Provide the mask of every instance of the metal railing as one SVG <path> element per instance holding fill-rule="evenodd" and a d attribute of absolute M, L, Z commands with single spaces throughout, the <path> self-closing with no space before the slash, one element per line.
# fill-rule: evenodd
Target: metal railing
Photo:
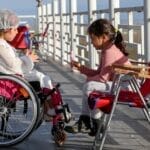
<path fill-rule="evenodd" d="M 120 7 L 121 1 L 119 0 L 109 0 L 105 9 L 102 8 L 100 9 L 97 8 L 97 0 L 87 0 L 86 3 L 88 7 L 88 11 L 80 11 L 82 12 L 77 11 L 77 0 L 52 0 L 51 3 L 46 4 L 42 4 L 42 5 L 38 7 L 38 25 L 39 32 L 42 32 L 46 26 L 47 23 L 51 23 L 50 24 L 47 35 L 45 39 L 45 45 L 43 51 L 45 51 L 46 55 L 49 56 L 56 61 L 60 61 L 63 65 L 71 63 L 70 62 L 72 58 L 92 68 L 95 68 L 99 62 L 99 57 L 97 56 L 101 53 L 97 53 L 92 46 L 89 38 L 86 32 L 88 25 L 94 20 L 98 18 L 106 18 L 112 21 L 115 27 L 122 32 L 131 58 L 143 61 L 143 60 L 150 61 L 150 56 L 149 52 L 150 46 L 148 41 L 150 29 L 149 21 L 149 11 L 148 6 L 150 6 L 150 2 L 147 0 L 143 1 L 144 6 L 128 7 Z M 139 23 L 136 20 L 136 16 L 139 20 L 138 15 L 141 19 Z"/>

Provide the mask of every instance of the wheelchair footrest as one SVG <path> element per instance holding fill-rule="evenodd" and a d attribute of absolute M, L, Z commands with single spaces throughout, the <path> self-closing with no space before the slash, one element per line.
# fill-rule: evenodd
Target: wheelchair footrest
<path fill-rule="evenodd" d="M 70 122 L 70 121 L 72 117 L 72 115 L 69 108 L 68 104 L 62 104 L 64 105 L 59 105 L 55 108 L 56 110 L 56 114 L 64 113 L 63 114 L 63 116 L 66 123 Z"/>

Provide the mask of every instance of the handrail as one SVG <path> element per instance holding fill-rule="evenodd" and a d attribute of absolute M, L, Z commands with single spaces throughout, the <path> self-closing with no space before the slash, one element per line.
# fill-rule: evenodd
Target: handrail
<path fill-rule="evenodd" d="M 108 6 L 105 8 L 100 9 L 96 9 L 95 4 L 96 6 L 96 0 L 91 0 L 87 1 L 87 11 L 77 11 L 77 6 L 75 1 L 73 1 L 73 5 L 71 10 L 71 5 L 68 4 L 69 8 L 68 7 L 69 13 L 67 10 L 65 2 L 63 3 L 63 7 L 58 7 L 61 0 L 56 0 L 58 3 L 57 7 L 53 2 L 51 4 L 55 11 L 51 11 L 51 12 L 47 9 L 46 4 L 40 7 L 39 15 L 40 31 L 46 25 L 45 21 L 50 22 L 50 27 L 48 31 L 49 37 L 46 37 L 48 42 L 44 45 L 47 49 L 47 55 L 52 54 L 54 55 L 49 55 L 55 60 L 56 55 L 61 58 L 61 64 L 66 64 L 63 62 L 70 62 L 70 51 L 73 51 L 76 61 L 80 61 L 80 63 L 86 64 L 92 68 L 95 68 L 99 62 L 99 54 L 92 49 L 94 49 L 91 45 L 90 39 L 88 37 L 87 32 L 87 28 L 91 21 L 97 18 L 105 18 L 114 21 L 115 27 L 121 31 L 125 37 L 126 44 L 129 52 L 131 52 L 130 58 L 140 60 L 146 60 L 146 55 L 147 51 L 144 47 L 145 44 L 144 39 L 144 31 L 145 29 L 144 22 L 141 24 L 134 24 L 134 17 L 135 13 L 142 13 L 144 19 L 144 6 L 128 7 L 118 8 L 119 5 L 113 4 L 113 6 L 109 6 L 110 2 L 116 3 L 116 0 L 110 0 Z M 122 24 L 121 19 L 122 21 L 121 14 L 124 14 L 125 12 L 128 17 L 125 24 Z M 56 39 L 57 33 L 57 32 L 61 30 L 60 35 Z M 60 46 L 60 50 L 56 49 L 56 45 Z M 82 56 L 86 58 L 81 60 Z M 85 43 L 88 45 L 85 47 Z M 82 49 L 87 49 L 83 51 Z M 66 53 L 64 54 L 64 49 Z M 72 3 L 70 0 L 69 3 Z M 62 50 L 63 52 L 61 52 L 61 48 Z"/>
<path fill-rule="evenodd" d="M 112 67 L 116 73 L 122 74 L 126 74 L 135 75 L 136 77 L 149 78 L 150 78 L 150 67 L 149 66 L 145 66 L 133 65 L 123 65 L 113 64 Z"/>

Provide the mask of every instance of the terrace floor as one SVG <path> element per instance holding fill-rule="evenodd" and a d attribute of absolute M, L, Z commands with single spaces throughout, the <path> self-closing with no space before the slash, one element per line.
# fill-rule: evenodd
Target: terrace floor
<path fill-rule="evenodd" d="M 117 105 L 108 133 L 104 146 L 104 150 L 150 150 L 150 124 L 146 120 L 141 109 L 129 108 L 131 107 L 121 105 Z M 65 144 L 61 147 L 56 146 L 51 135 L 51 127 L 50 123 L 43 122 L 43 124 L 29 136 L 29 138 L 25 140 L 21 143 L 13 147 L 7 148 L 1 148 L 1 150 L 42 150 L 40 149 L 47 150 L 91 150 L 92 147 L 93 137 L 90 137 L 85 134 L 67 134 L 67 139 Z M 69 124 L 73 124 L 77 119 L 80 114 L 81 108 L 82 90 L 82 86 L 85 78 L 78 73 L 73 72 L 68 68 L 63 67 L 55 62 L 49 61 L 48 63 L 44 62 L 40 62 L 40 64 L 36 67 L 40 70 L 51 76 L 53 82 L 59 82 L 61 85 L 60 90 L 61 88 L 63 98 L 65 102 L 69 103 L 69 105 L 76 119 Z"/>

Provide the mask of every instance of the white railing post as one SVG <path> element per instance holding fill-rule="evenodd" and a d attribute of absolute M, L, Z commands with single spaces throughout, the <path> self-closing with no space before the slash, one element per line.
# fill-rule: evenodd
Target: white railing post
<path fill-rule="evenodd" d="M 117 29 L 118 27 L 119 22 L 120 24 L 120 13 L 119 12 L 115 13 L 115 8 L 119 8 L 120 4 L 120 0 L 109 0 L 109 7 L 110 11 L 109 16 L 112 23 Z"/>
<path fill-rule="evenodd" d="M 144 0 L 144 28 L 145 32 L 144 30 L 145 34 L 145 38 L 144 36 L 145 43 L 144 41 L 145 53 L 146 61 L 150 61 L 150 41 L 149 43 L 150 37 L 150 8 L 149 10 L 150 4 L 150 0 Z"/>
<path fill-rule="evenodd" d="M 51 4 L 49 4 L 51 3 L 47 4 L 46 11 L 46 23 L 49 24 L 50 20 L 49 15 L 50 17 L 51 11 Z M 47 42 L 47 57 L 49 55 L 49 51 L 50 49 L 49 45 L 50 41 L 50 36 L 49 27 L 46 34 Z M 46 26 L 47 26 L 47 25 L 46 24 Z"/>
<path fill-rule="evenodd" d="M 95 68 L 96 67 L 95 63 L 96 64 L 95 58 L 96 54 L 96 52 L 93 47 L 90 41 L 90 38 L 89 40 L 89 57 L 88 55 L 89 59 L 89 64 L 91 68 Z M 88 17 L 89 15 L 88 20 L 89 24 L 93 22 L 92 21 L 96 18 L 93 16 L 93 11 L 96 10 L 96 0 L 88 0 L 88 10 L 89 14 Z"/>
<path fill-rule="evenodd" d="M 40 27 L 41 15 L 41 5 L 39 6 L 37 6 L 37 31 L 39 32 L 40 31 Z"/>
<path fill-rule="evenodd" d="M 109 17 L 113 25 L 115 25 L 115 21 L 116 22 L 118 23 L 119 21 L 119 17 L 120 19 L 119 12 L 116 16 L 115 14 L 115 10 L 114 12 L 115 8 L 119 8 L 120 4 L 120 0 L 109 0 L 109 8 L 110 10 Z M 116 17 L 117 17 L 117 18 L 116 19 Z"/>
<path fill-rule="evenodd" d="M 46 5 L 42 5 L 42 28 L 41 33 L 43 33 L 45 27 L 46 17 Z"/>
<path fill-rule="evenodd" d="M 39 6 L 38 9 L 37 13 L 38 17 L 37 21 L 38 25 L 37 28 L 38 26 L 38 33 L 42 32 L 41 31 L 42 25 L 42 6 Z"/>
<path fill-rule="evenodd" d="M 134 33 L 133 29 L 134 28 L 128 30 L 128 39 L 129 43 L 133 43 Z M 128 13 L 128 25 L 133 25 L 133 12 L 132 11 Z"/>
<path fill-rule="evenodd" d="M 56 15 L 55 17 L 56 13 L 55 15 L 57 6 L 57 0 L 53 0 L 52 3 L 52 7 L 53 21 L 53 58 L 55 61 L 56 57 L 56 17 L 55 19 Z"/>
<path fill-rule="evenodd" d="M 65 54 L 64 50 L 65 52 L 65 34 L 64 36 L 65 32 L 64 25 L 64 20 L 63 13 L 65 12 L 66 8 L 66 0 L 60 0 L 60 4 L 59 2 L 60 6 L 60 37 L 61 39 L 60 40 L 61 44 L 60 42 L 61 50 L 61 64 L 64 65 Z"/>
<path fill-rule="evenodd" d="M 141 25 L 141 44 L 142 56 L 146 57 L 145 52 L 146 54 L 145 50 L 146 52 L 145 48 L 145 44 L 144 46 L 145 39 L 144 34 L 145 36 L 144 31 L 144 25 Z M 145 59 L 147 58 L 143 58 L 141 59 Z"/>
<path fill-rule="evenodd" d="M 69 5 L 69 7 L 70 11 L 69 9 L 70 17 L 70 62 L 71 60 L 71 59 L 75 59 L 74 56 L 75 58 L 76 50 L 76 45 L 75 36 L 77 32 L 77 28 L 75 26 L 75 22 L 77 22 L 77 16 L 73 16 L 75 15 L 72 13 L 77 12 L 77 0 L 70 0 Z"/>
<path fill-rule="evenodd" d="M 46 5 L 42 5 L 42 28 L 40 33 L 43 33 L 45 29 L 46 25 L 45 26 L 46 20 Z M 40 54 L 45 55 L 46 54 L 47 50 L 47 43 L 45 44 L 45 38 L 43 42 L 44 42 L 43 45 L 42 43 L 40 48 L 42 49 L 39 51 L 43 52 Z M 44 37 L 40 36 L 40 40 L 44 39 L 42 38 Z M 43 57 L 45 60 L 45 56 Z"/>

